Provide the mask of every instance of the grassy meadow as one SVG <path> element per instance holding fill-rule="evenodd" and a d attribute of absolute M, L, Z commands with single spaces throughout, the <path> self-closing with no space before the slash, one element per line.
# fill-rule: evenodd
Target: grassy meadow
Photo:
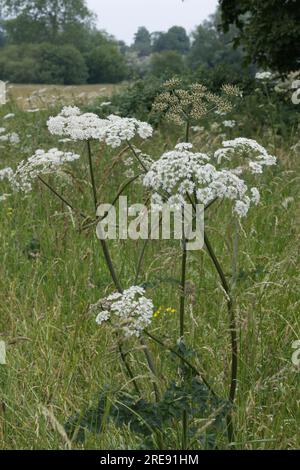
<path fill-rule="evenodd" d="M 78 103 L 85 104 L 92 101 L 98 97 L 104 96 L 108 97 L 118 90 L 123 88 L 125 86 L 120 84 L 116 85 L 107 84 L 95 85 L 72 85 L 68 86 L 62 85 L 13 84 L 12 84 L 8 85 L 8 95 L 11 101 L 15 101 L 17 106 L 27 110 L 44 109 L 52 105 L 73 103 L 75 101 Z"/>
<path fill-rule="evenodd" d="M 0 204 L 0 338 L 7 346 L 6 365 L 0 365 L 0 449 L 138 449 L 142 439 L 127 426 L 119 427 L 109 421 L 100 435 L 87 432 L 85 443 L 71 442 L 62 428 L 68 417 L 94 403 L 105 384 L 112 384 L 117 389 L 130 390 L 131 383 L 119 361 L 116 342 L 109 327 L 97 326 L 88 306 L 114 290 L 95 231 L 95 226 L 84 227 L 77 215 L 68 209 L 40 184 L 35 183 L 33 191 L 27 195 L 15 194 Z M 203 130 L 193 131 L 191 139 L 197 149 L 208 150 L 224 139 L 243 136 L 255 139 L 278 157 L 278 164 L 268 169 L 260 181 L 261 201 L 258 207 L 251 209 L 247 217 L 237 224 L 226 204 L 218 203 L 207 211 L 205 225 L 228 278 L 234 280 L 233 294 L 238 326 L 239 362 L 237 397 L 233 413 L 236 432 L 234 447 L 240 449 L 296 449 L 300 447 L 299 421 L 300 417 L 300 372 L 292 362 L 292 343 L 300 338 L 300 239 L 299 230 L 300 160 L 297 151 L 297 128 L 287 129 L 283 118 L 276 116 L 276 126 L 285 130 L 277 133 L 271 119 L 262 127 L 254 124 L 255 108 L 249 104 L 232 116 L 238 122 L 234 129 L 206 126 Z M 48 181 L 86 214 L 94 215 L 85 143 L 61 143 L 47 131 L 46 118 L 59 112 L 61 103 L 85 102 L 73 95 L 103 92 L 107 96 L 114 87 L 100 85 L 93 87 L 72 87 L 71 91 L 55 87 L 60 97 L 49 109 L 48 102 L 28 101 L 34 90 L 32 86 L 14 86 L 10 91 L 14 99 L 0 109 L 0 126 L 19 133 L 21 143 L 14 145 L 0 141 L 0 168 L 15 165 L 39 148 L 56 147 L 81 153 L 81 159 L 72 165 L 67 180 L 49 176 Z M 210 382 L 221 397 L 227 395 L 230 361 L 230 348 L 226 304 L 223 290 L 205 249 L 188 253 L 186 301 L 186 341 L 198 353 L 194 363 L 205 370 Z M 157 308 L 162 307 L 163 313 L 153 319 L 151 330 L 171 344 L 177 343 L 180 266 L 180 248 L 178 242 L 152 241 L 147 246 L 139 280 L 147 289 Z M 111 201 L 122 183 L 126 167 L 124 163 L 127 153 L 92 143 L 98 194 L 100 201 Z M 132 286 L 143 241 L 109 241 L 112 257 L 123 285 Z M 182 139 L 179 129 L 164 125 L 154 133 L 153 140 L 136 143 L 144 152 L 157 157 Z M 150 376 L 139 344 L 132 340 L 127 346 L 129 360 L 134 350 L 137 359 L 132 365 L 145 397 L 153 400 Z M 175 358 L 147 339 L 163 385 L 176 376 L 177 364 Z M 176 428 L 170 429 L 163 448 L 176 449 L 180 445 Z M 146 199 L 137 182 L 126 192 L 131 203 Z M 229 449 L 225 433 L 220 432 L 217 437 L 218 448 Z M 201 429 L 208 421 L 200 419 L 197 424 Z M 14 117 L 2 120 L 10 112 Z M 163 312 L 171 307 L 177 312 Z M 34 112 L 27 112 L 32 108 L 42 108 Z M 1 182 L 4 192 L 10 191 Z M 195 442 L 190 448 L 200 448 Z"/>

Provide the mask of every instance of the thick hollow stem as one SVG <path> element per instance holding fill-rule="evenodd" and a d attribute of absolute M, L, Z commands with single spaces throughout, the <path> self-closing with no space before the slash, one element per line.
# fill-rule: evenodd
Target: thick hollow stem
<path fill-rule="evenodd" d="M 233 301 L 231 296 L 230 287 L 226 279 L 226 277 L 220 264 L 215 254 L 208 238 L 206 234 L 204 234 L 204 239 L 207 250 L 219 275 L 221 282 L 223 288 L 226 294 L 227 300 L 227 306 L 229 317 L 229 324 L 231 343 L 231 376 L 229 394 L 229 399 L 232 404 L 234 403 L 236 390 L 237 381 L 238 361 L 238 350 L 237 331 Z M 227 417 L 228 430 L 228 434 L 230 442 L 234 439 L 234 435 L 231 412 Z"/>

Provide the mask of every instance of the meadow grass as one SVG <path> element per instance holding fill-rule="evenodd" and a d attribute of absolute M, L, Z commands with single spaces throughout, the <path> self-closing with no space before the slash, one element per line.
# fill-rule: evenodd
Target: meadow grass
<path fill-rule="evenodd" d="M 17 105 L 23 109 L 31 109 L 47 107 L 52 103 L 60 102 L 65 104 L 74 102 L 74 100 L 80 104 L 95 100 L 95 98 L 103 96 L 108 97 L 119 90 L 123 89 L 126 84 L 120 84 L 116 85 L 110 84 L 69 85 L 71 86 L 59 85 L 29 84 L 8 84 L 8 95 L 11 100 L 16 102 Z"/>
<path fill-rule="evenodd" d="M 69 448 L 100 449 L 137 449 L 141 440 L 127 428 L 120 429 L 110 422 L 100 436 L 88 433 L 84 445 L 70 443 L 62 427 L 69 416 L 94 402 L 105 383 L 129 391 L 131 384 L 119 362 L 115 342 L 108 327 L 97 327 L 94 318 L 88 312 L 89 305 L 114 290 L 95 232 L 95 226 L 83 231 L 77 218 L 39 184 L 27 197 L 14 196 L 0 204 L 0 338 L 7 344 L 7 364 L 0 366 L 0 448 L 5 449 L 60 449 Z M 271 131 L 249 130 L 246 116 L 242 129 L 228 131 L 256 139 L 278 157 L 279 165 L 268 170 L 262 182 L 262 201 L 238 226 L 238 259 L 234 256 L 237 237 L 237 227 L 226 204 L 217 204 L 207 212 L 206 228 L 228 277 L 235 276 L 234 291 L 240 350 L 237 399 L 234 411 L 236 434 L 236 447 L 242 449 L 295 449 L 300 447 L 299 422 L 299 388 L 300 372 L 291 362 L 292 342 L 300 338 L 299 224 L 300 220 L 299 193 L 300 156 L 291 150 L 295 137 L 286 138 L 274 137 Z M 230 350 L 226 301 L 216 273 L 205 250 L 188 253 L 187 290 L 187 343 L 199 353 L 195 364 L 205 370 L 211 383 L 220 396 L 227 397 L 230 362 Z M 154 318 L 151 330 L 175 344 L 178 334 L 178 318 L 180 266 L 180 248 L 177 242 L 151 241 L 147 246 L 140 280 L 149 290 L 156 306 L 172 307 L 177 311 Z M 50 111 L 29 114 L 8 105 L 0 109 L 0 119 L 8 112 L 16 112 L 9 125 L 18 130 L 22 144 L 20 148 L 5 146 L 1 149 L 1 167 L 13 165 L 39 148 L 56 146 L 58 141 L 47 132 L 45 122 Z M 121 153 L 93 146 L 99 199 L 106 202 L 111 200 L 122 182 L 124 171 Z M 50 177 L 53 185 L 85 212 L 93 214 L 85 146 L 80 143 L 64 146 L 82 154 L 81 161 L 73 166 L 69 176 L 74 184 L 75 190 L 63 180 Z M 110 241 L 109 245 L 123 285 L 130 286 L 134 281 L 136 267 L 143 241 Z M 142 144 L 142 150 L 156 156 L 167 148 L 172 148 L 179 137 L 178 131 L 165 127 L 155 133 L 154 140 Z M 163 353 L 157 345 L 149 343 L 160 375 L 164 384 L 176 374 L 178 365 L 173 356 Z M 198 148 L 207 149 L 220 138 L 212 131 L 192 136 Z M 149 378 L 149 373 L 139 347 L 133 342 L 139 365 L 133 372 L 140 377 Z M 144 196 L 136 184 L 127 193 L 130 202 L 139 202 Z M 166 448 L 177 448 L 176 430 L 171 429 Z M 143 391 L 146 397 L 154 399 L 150 381 L 146 379 Z M 229 448 L 225 435 L 218 436 L 218 448 Z"/>

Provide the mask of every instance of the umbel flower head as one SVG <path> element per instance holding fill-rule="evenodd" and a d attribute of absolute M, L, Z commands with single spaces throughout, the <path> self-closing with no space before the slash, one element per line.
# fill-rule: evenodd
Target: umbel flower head
<path fill-rule="evenodd" d="M 254 174 L 261 174 L 263 171 L 263 167 L 275 165 L 277 161 L 276 157 L 269 154 L 267 150 L 253 139 L 241 138 L 236 138 L 235 140 L 222 141 L 223 148 L 217 150 L 214 155 L 215 158 L 219 164 L 224 160 L 227 164 L 231 163 L 238 163 L 241 165 L 235 167 L 235 172 L 240 174 L 247 170 Z"/>
<path fill-rule="evenodd" d="M 110 114 L 107 119 L 100 119 L 95 113 L 81 113 L 80 109 L 76 107 L 64 107 L 59 115 L 55 117 L 51 117 L 47 122 L 48 128 L 51 134 L 69 138 L 76 141 L 81 140 L 92 140 L 104 141 L 108 145 L 114 148 L 119 147 L 123 141 L 131 141 L 137 134 L 143 139 L 151 137 L 153 130 L 149 124 L 133 118 L 124 118 Z"/>
<path fill-rule="evenodd" d="M 90 307 L 91 311 L 97 315 L 96 321 L 100 326 L 103 322 L 110 321 L 115 328 L 121 328 L 125 334 L 126 337 L 134 336 L 138 337 L 144 329 L 150 325 L 154 310 L 154 306 L 152 300 L 145 297 L 145 290 L 138 286 L 133 286 L 120 293 L 113 293 L 106 298 L 100 300 L 95 304 Z"/>
<path fill-rule="evenodd" d="M 239 169 L 218 169 L 211 163 L 211 159 L 208 154 L 196 153 L 191 152 L 193 146 L 189 143 L 176 145 L 175 150 L 163 154 L 160 159 L 153 163 L 143 180 L 143 185 L 154 190 L 153 199 L 154 205 L 159 208 L 166 202 L 173 208 L 178 208 L 182 206 L 186 203 L 190 203 L 191 198 L 195 203 L 207 205 L 215 199 L 218 198 L 231 200 L 234 204 L 233 210 L 239 217 L 243 217 L 248 213 L 251 203 L 258 204 L 260 197 L 257 187 L 249 188 L 244 180 L 239 177 Z M 161 190 L 165 195 L 165 201 L 160 195 Z"/>
<path fill-rule="evenodd" d="M 215 111 L 224 114 L 230 111 L 233 106 L 230 98 L 240 96 L 240 91 L 237 86 L 229 85 L 223 85 L 219 94 L 210 92 L 207 87 L 200 83 L 192 84 L 185 88 L 180 79 L 172 79 L 164 83 L 164 91 L 157 96 L 154 102 L 152 110 L 153 113 L 160 113 L 164 115 L 166 119 L 180 125 L 186 122 L 200 119 L 211 111 Z"/>
<path fill-rule="evenodd" d="M 63 108 L 61 112 L 55 117 L 50 117 L 47 123 L 48 129 L 51 134 L 61 136 L 68 137 L 75 141 L 93 139 L 102 140 L 105 133 L 105 129 L 107 124 L 105 120 L 101 119 L 94 113 L 86 113 L 82 114 L 79 108 L 69 106 Z"/>
<path fill-rule="evenodd" d="M 34 155 L 27 159 L 20 162 L 14 174 L 9 178 L 14 191 L 20 191 L 29 192 L 32 188 L 32 180 L 33 180 L 40 175 L 55 173 L 59 170 L 62 165 L 72 162 L 80 158 L 80 155 L 70 152 L 62 152 L 56 148 L 52 148 L 47 152 L 41 149 L 36 151 Z"/>

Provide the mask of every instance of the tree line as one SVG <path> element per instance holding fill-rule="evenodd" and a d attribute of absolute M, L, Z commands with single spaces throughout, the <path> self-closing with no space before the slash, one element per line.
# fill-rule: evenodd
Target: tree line
<path fill-rule="evenodd" d="M 283 73 L 299 68 L 299 10 L 296 2 L 289 0 L 265 0 L 264 2 L 243 0 L 220 0 L 220 5 L 215 14 L 198 26 L 190 36 L 184 28 L 176 25 L 164 32 L 151 32 L 143 25 L 136 32 L 133 43 L 129 46 L 96 27 L 96 16 L 88 9 L 85 0 L 0 0 L 0 79 L 20 83 L 49 83 L 66 84 L 99 83 L 115 83 L 126 79 L 141 78 L 150 75 L 164 78 L 176 74 L 188 74 L 203 70 L 230 78 L 248 76 L 254 73 L 256 65 L 266 67 L 270 67 Z"/>

